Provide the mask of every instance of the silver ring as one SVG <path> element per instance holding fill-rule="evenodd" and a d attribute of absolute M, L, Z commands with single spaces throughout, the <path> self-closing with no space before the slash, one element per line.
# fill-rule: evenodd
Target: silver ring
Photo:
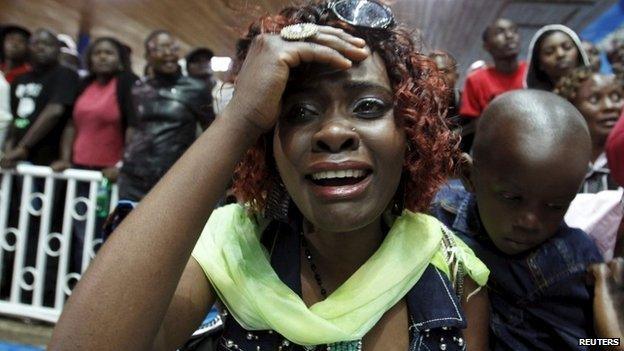
<path fill-rule="evenodd" d="M 280 35 L 283 39 L 291 41 L 295 41 L 304 40 L 312 37 L 318 33 L 318 26 L 313 23 L 300 23 L 298 24 L 290 25 L 285 27 L 280 31 Z"/>

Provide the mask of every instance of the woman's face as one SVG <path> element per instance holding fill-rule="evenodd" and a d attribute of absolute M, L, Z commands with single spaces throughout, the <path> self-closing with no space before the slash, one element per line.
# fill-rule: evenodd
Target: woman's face
<path fill-rule="evenodd" d="M 160 33 L 151 40 L 148 45 L 148 51 L 147 55 L 148 61 L 155 73 L 159 73 L 167 75 L 173 75 L 177 73 L 179 69 L 178 63 L 180 47 L 177 39 L 167 33 Z"/>
<path fill-rule="evenodd" d="M 560 31 L 556 31 L 549 34 L 542 40 L 539 50 L 539 66 L 546 74 L 554 85 L 559 79 L 578 66 L 579 58 L 579 52 L 571 37 Z"/>
<path fill-rule="evenodd" d="M 579 88 L 575 99 L 574 104 L 584 117 L 587 122 L 592 140 L 604 142 L 612 129 L 618 120 L 624 104 L 622 87 L 614 76 L 610 75 L 593 74 L 591 78 L 586 80 Z"/>
<path fill-rule="evenodd" d="M 406 143 L 405 131 L 396 124 L 393 112 L 393 92 L 383 61 L 379 55 L 375 54 L 346 72 L 329 72 L 327 68 L 315 67 L 296 86 L 291 85 L 283 97 L 282 114 L 276 127 L 273 141 L 274 155 L 279 172 L 288 192 L 304 216 L 317 228 L 335 232 L 356 230 L 370 224 L 380 216 L 392 199 L 398 187 L 401 175 Z"/>
<path fill-rule="evenodd" d="M 92 73 L 96 75 L 111 75 L 121 70 L 121 62 L 119 53 L 117 48 L 114 44 L 107 40 L 102 40 L 94 46 L 90 56 Z"/>

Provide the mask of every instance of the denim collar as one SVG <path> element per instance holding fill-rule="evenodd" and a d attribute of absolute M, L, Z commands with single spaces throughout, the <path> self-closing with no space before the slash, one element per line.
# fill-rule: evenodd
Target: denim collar
<path fill-rule="evenodd" d="M 441 206 L 446 210 L 455 214 L 455 219 L 452 224 L 452 230 L 474 237 L 486 235 L 480 219 L 475 195 L 464 190 L 461 190 L 458 195 L 443 200 Z"/>

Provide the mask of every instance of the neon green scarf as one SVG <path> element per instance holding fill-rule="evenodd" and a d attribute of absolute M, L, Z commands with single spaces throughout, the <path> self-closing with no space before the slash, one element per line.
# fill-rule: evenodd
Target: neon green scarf
<path fill-rule="evenodd" d="M 406 211 L 395 220 L 388 234 L 376 253 L 341 286 L 323 301 L 319 302 L 308 308 L 300 297 L 281 281 L 271 266 L 267 252 L 259 241 L 263 228 L 252 219 L 240 205 L 229 205 L 214 211 L 203 231 L 192 255 L 203 269 L 218 295 L 238 322 L 247 330 L 274 330 L 289 340 L 301 345 L 315 345 L 360 339 L 376 324 L 383 314 L 403 298 L 416 283 L 430 263 L 450 275 L 450 270 L 441 247 L 442 233 L 441 224 L 433 217 Z M 485 285 L 489 271 L 462 242 L 455 256 L 463 261 L 469 275 L 481 286 Z"/>

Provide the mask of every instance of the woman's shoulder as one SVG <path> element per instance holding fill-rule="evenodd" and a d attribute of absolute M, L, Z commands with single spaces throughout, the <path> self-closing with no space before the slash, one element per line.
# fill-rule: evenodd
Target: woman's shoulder
<path fill-rule="evenodd" d="M 252 213 L 248 207 L 240 204 L 230 204 L 218 208 L 214 210 L 208 219 L 198 239 L 194 252 L 200 253 L 204 251 L 203 249 L 215 249 L 215 247 L 220 247 L 227 242 L 241 238 L 252 234 L 258 237 L 266 225 L 265 221 L 259 216 Z"/>
<path fill-rule="evenodd" d="M 211 221 L 222 221 L 235 222 L 250 221 L 255 222 L 262 221 L 262 217 L 253 213 L 248 206 L 242 204 L 236 203 L 231 203 L 214 209 L 207 222 L 207 226 Z"/>
<path fill-rule="evenodd" d="M 257 227 L 264 223 L 261 216 L 255 215 L 247 206 L 236 203 L 234 204 L 230 204 L 214 209 L 207 221 L 204 227 L 202 234 L 218 231 L 229 231 L 252 230 L 256 231 Z"/>

